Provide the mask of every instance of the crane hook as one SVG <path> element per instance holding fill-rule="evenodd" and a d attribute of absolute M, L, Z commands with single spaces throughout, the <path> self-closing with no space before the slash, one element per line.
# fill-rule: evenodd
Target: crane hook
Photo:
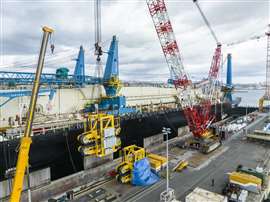
<path fill-rule="evenodd" d="M 51 47 L 51 53 L 54 54 L 54 50 L 55 48 L 54 44 L 51 44 L 50 49 Z"/>
<path fill-rule="evenodd" d="M 54 45 L 52 37 L 52 34 L 50 34 L 50 45 L 51 53 L 54 54 L 55 45 Z"/>

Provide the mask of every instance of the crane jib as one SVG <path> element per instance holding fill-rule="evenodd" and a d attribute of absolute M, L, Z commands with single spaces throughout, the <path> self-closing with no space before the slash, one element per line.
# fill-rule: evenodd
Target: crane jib
<path fill-rule="evenodd" d="M 172 79 L 175 86 L 178 92 L 178 96 L 181 106 L 183 110 L 190 129 L 195 137 L 202 137 L 209 126 L 209 124 L 214 118 L 211 114 L 211 99 L 200 99 L 196 99 L 195 93 L 192 89 L 192 83 L 188 75 L 185 71 L 178 45 L 175 37 L 170 19 L 167 10 L 164 0 L 146 0 L 151 17 L 160 42 L 161 47 L 166 60 L 167 64 L 172 75 Z M 216 49 L 214 58 L 213 59 L 209 74 L 211 77 L 214 84 L 219 71 L 220 62 L 221 54 L 221 47 L 218 43 L 218 48 Z M 215 88 L 211 88 L 210 98 L 212 97 L 212 93 Z M 206 98 L 209 96 L 207 93 Z"/>
<path fill-rule="evenodd" d="M 191 85 L 191 81 L 188 75 L 185 71 L 183 66 L 179 49 L 173 30 L 167 11 L 167 9 L 164 0 L 146 0 L 149 10 L 151 16 L 158 36 L 160 41 L 161 46 L 168 65 L 173 77 L 174 83 L 177 88 L 185 88 L 189 85 Z"/>

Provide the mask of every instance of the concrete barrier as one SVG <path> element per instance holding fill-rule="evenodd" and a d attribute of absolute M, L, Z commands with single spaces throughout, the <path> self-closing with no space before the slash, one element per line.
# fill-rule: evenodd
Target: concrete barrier
<path fill-rule="evenodd" d="M 102 157 L 97 157 L 90 155 L 92 156 L 85 156 L 84 159 L 84 170 L 90 169 L 91 168 L 95 168 L 99 166 L 103 165 L 113 160 L 113 154 L 110 155 Z"/>
<path fill-rule="evenodd" d="M 157 134 L 159 135 L 152 136 L 145 138 L 144 139 L 144 148 L 147 148 L 151 146 L 162 144 L 163 142 L 164 135 L 162 134 Z"/>
<path fill-rule="evenodd" d="M 50 168 L 46 168 L 44 169 L 43 169 L 36 171 L 30 173 L 30 187 L 31 189 L 35 189 L 47 184 L 49 184 L 51 180 Z M 12 184 L 13 180 L 9 179 L 10 180 L 5 180 L 0 182 L 0 201 L 7 197 L 11 194 Z M 23 190 L 25 190 L 28 188 L 27 183 L 27 175 L 26 177 L 25 175 L 24 180 Z"/>

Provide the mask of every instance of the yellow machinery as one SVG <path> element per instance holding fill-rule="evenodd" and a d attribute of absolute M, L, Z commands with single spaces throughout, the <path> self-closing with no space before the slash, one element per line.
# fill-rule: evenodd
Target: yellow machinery
<path fill-rule="evenodd" d="M 128 183 L 131 181 L 132 177 L 132 172 L 134 165 L 135 162 L 140 160 L 146 157 L 148 158 L 152 171 L 153 170 L 157 172 L 161 170 L 161 168 L 165 166 L 167 164 L 167 160 L 166 157 L 151 153 L 146 154 L 145 149 L 141 147 L 139 147 L 135 145 L 132 145 L 125 147 L 122 152 L 122 161 L 116 168 L 117 174 L 116 179 L 122 183 Z"/>
<path fill-rule="evenodd" d="M 162 168 L 163 166 L 164 168 L 167 163 L 167 158 L 156 154 L 150 153 L 148 153 L 147 156 L 148 159 L 150 164 L 151 168 L 157 172 L 161 170 Z"/>
<path fill-rule="evenodd" d="M 117 76 L 111 76 L 110 80 L 109 80 L 103 84 L 106 86 L 106 87 L 115 89 L 116 90 L 116 94 L 118 94 L 121 89 L 123 85 L 122 83 Z"/>
<path fill-rule="evenodd" d="M 263 96 L 262 98 L 259 99 L 259 111 L 262 112 L 263 112 L 263 108 L 264 100 L 265 100 Z"/>
<path fill-rule="evenodd" d="M 264 95 L 264 96 L 259 99 L 259 112 L 263 112 L 264 111 L 263 107 L 264 109 L 264 102 L 266 101 L 270 101 L 270 100 L 269 96 Z"/>
<path fill-rule="evenodd" d="M 121 144 L 120 138 L 118 137 L 120 132 L 120 117 L 114 117 L 113 115 L 105 114 L 99 113 L 101 114 L 89 114 L 85 126 L 85 132 L 77 137 L 82 146 L 77 149 L 84 155 L 94 155 L 98 157 L 102 157 L 111 154 L 119 149 Z"/>
<path fill-rule="evenodd" d="M 261 179 L 257 177 L 246 173 L 238 172 L 231 172 L 233 173 L 229 173 L 229 177 L 230 183 L 238 184 L 242 186 L 254 186 L 260 189 L 262 185 L 262 179 Z"/>
<path fill-rule="evenodd" d="M 152 169 L 153 170 L 157 172 L 159 172 L 161 170 L 162 166 L 162 162 L 156 159 L 150 158 L 149 157 L 149 162 Z"/>
<path fill-rule="evenodd" d="M 27 116 L 26 129 L 25 127 L 24 135 L 21 139 L 20 148 L 18 158 L 17 160 L 16 171 L 13 183 L 12 191 L 10 199 L 11 202 L 19 202 L 20 200 L 21 194 L 23 187 L 23 182 L 26 169 L 28 167 L 29 159 L 29 154 L 30 146 L 32 142 L 31 138 L 32 126 L 35 111 L 38 94 L 39 90 L 40 78 L 44 64 L 44 60 L 48 42 L 49 37 L 53 31 L 52 29 L 47 27 L 43 27 L 43 37 L 40 51 L 39 55 L 38 64 L 36 71 L 34 84 L 32 92 L 30 104 L 29 108 L 29 112 Z"/>
<path fill-rule="evenodd" d="M 250 183 L 255 184 L 259 186 L 263 185 L 262 184 L 262 180 L 261 179 L 257 177 L 246 173 L 238 172 L 233 172 L 229 174 L 229 177 L 230 181 L 237 182 L 243 184 L 248 184 Z"/>
<path fill-rule="evenodd" d="M 184 169 L 187 168 L 188 164 L 188 161 L 182 160 L 181 160 L 173 170 L 179 172 L 180 172 Z"/>
<path fill-rule="evenodd" d="M 200 138 L 194 137 L 188 140 L 187 141 L 187 145 L 189 145 L 189 147 L 200 150 L 202 153 L 207 154 L 215 150 L 219 147 L 221 146 L 221 142 L 218 137 L 216 137 L 212 130 L 206 130 L 202 135 Z"/>
<path fill-rule="evenodd" d="M 128 183 L 130 182 L 132 178 L 131 174 L 133 169 L 134 162 L 135 162 L 144 158 L 145 158 L 145 149 L 141 147 L 139 147 L 135 145 L 131 145 L 126 147 L 123 149 L 123 156 L 122 163 L 120 164 L 116 167 L 117 175 L 116 177 L 118 181 L 119 181 L 122 183 Z"/>

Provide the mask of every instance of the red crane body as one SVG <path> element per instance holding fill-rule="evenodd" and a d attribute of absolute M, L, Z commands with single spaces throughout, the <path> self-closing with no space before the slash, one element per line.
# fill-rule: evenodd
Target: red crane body
<path fill-rule="evenodd" d="M 172 78 L 174 85 L 178 92 L 178 96 L 180 101 L 181 106 L 183 110 L 189 127 L 195 137 L 203 137 L 213 118 L 211 114 L 211 101 L 209 95 L 207 99 L 198 100 L 192 95 L 192 83 L 188 75 L 185 71 L 182 62 L 181 56 L 175 37 L 164 0 L 146 0 L 149 10 L 151 16 L 165 57 L 169 68 L 171 70 L 173 78 Z M 214 58 L 209 73 L 209 77 L 213 80 L 217 77 L 220 63 L 221 50 L 219 46 L 216 50 Z"/>
<path fill-rule="evenodd" d="M 172 79 L 175 87 L 178 93 L 178 97 L 186 119 L 189 127 L 191 131 L 195 137 L 202 138 L 205 134 L 208 128 L 214 117 L 211 113 L 211 103 L 214 87 L 211 85 L 216 82 L 219 70 L 221 58 L 221 45 L 219 44 L 215 51 L 215 52 L 209 73 L 209 85 L 210 93 L 207 93 L 206 98 L 200 99 L 196 99 L 196 96 L 191 96 L 195 93 L 192 90 L 192 83 L 188 75 L 185 71 L 182 61 L 181 56 L 179 49 L 168 14 L 166 6 L 164 0 L 146 0 L 149 10 L 151 16 L 167 63 L 169 68 L 172 73 L 173 78 Z"/>

